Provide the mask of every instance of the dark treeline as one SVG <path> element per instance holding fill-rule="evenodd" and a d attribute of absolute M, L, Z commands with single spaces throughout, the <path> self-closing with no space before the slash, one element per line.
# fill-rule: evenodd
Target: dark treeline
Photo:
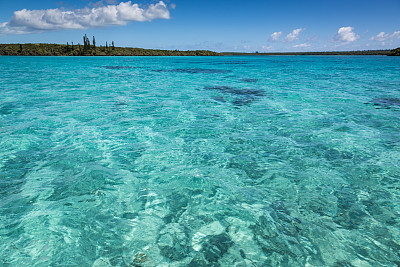
<path fill-rule="evenodd" d="M 204 50 L 189 51 L 171 50 L 144 49 L 140 48 L 115 47 L 114 41 L 105 43 L 105 46 L 97 45 L 95 37 L 93 35 L 92 44 L 86 34 L 83 37 L 83 44 L 76 44 L 67 42 L 65 45 L 59 44 L 13 44 L 0 44 L 0 55 L 25 56 L 215 56 L 220 54 L 215 52 Z"/>
<path fill-rule="evenodd" d="M 235 55 L 266 55 L 264 56 L 272 55 L 276 56 L 277 55 L 383 55 L 400 56 L 400 48 L 392 50 L 376 50 L 354 51 L 312 52 L 294 52 L 272 53 L 251 53 L 229 52 L 219 53 L 206 50 L 185 51 L 175 50 L 168 50 L 146 49 L 138 48 L 116 47 L 113 40 L 111 43 L 106 42 L 104 46 L 97 44 L 94 35 L 91 43 L 86 34 L 83 37 L 83 44 L 74 44 L 73 42 L 64 44 L 8 44 L 0 44 L 0 55 L 25 56 L 212 56 Z"/>
<path fill-rule="evenodd" d="M 67 43 L 66 45 L 56 44 L 0 44 L 0 55 L 27 56 L 199 56 L 248 55 L 262 56 L 293 55 L 394 55 L 400 55 L 400 49 L 388 50 L 345 51 L 321 52 L 293 52 L 271 53 L 251 53 L 229 52 L 218 53 L 206 50 L 185 51 L 175 50 L 167 50 L 149 49 L 135 48 L 119 47 L 115 46 L 113 41 L 109 46 L 108 41 L 105 46 L 97 46 L 95 40 L 91 43 L 86 40 L 83 45 L 79 44 Z"/>
<path fill-rule="evenodd" d="M 337 51 L 315 52 L 281 52 L 261 53 L 257 52 L 253 53 L 249 53 L 225 52 L 221 54 L 225 55 L 271 55 L 275 56 L 280 55 L 391 55 L 392 51 L 395 51 L 393 50 L 367 50 L 363 51 Z"/>
<path fill-rule="evenodd" d="M 400 46 L 399 48 L 393 49 L 389 54 L 389 56 L 400 56 Z"/>
<path fill-rule="evenodd" d="M 114 46 L 111 42 L 111 45 L 103 46 L 92 45 L 69 44 L 65 45 L 55 44 L 0 44 L 0 55 L 21 56 L 215 56 L 220 54 L 215 52 L 204 50 L 189 51 L 171 50 L 141 49 L 143 48 L 127 48 Z"/>

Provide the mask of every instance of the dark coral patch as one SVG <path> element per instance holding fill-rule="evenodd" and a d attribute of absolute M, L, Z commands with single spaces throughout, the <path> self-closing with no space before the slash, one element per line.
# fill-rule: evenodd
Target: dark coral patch
<path fill-rule="evenodd" d="M 258 81 L 258 79 L 252 78 L 245 78 L 241 79 L 241 81 L 249 83 L 254 83 Z"/>
<path fill-rule="evenodd" d="M 137 67 L 129 66 L 102 66 L 102 68 L 113 70 L 124 69 L 133 69 Z"/>
<path fill-rule="evenodd" d="M 205 86 L 207 87 L 203 87 L 207 90 L 217 90 L 221 92 L 230 94 L 234 95 L 247 96 L 264 96 L 265 94 L 263 90 L 257 89 L 240 89 L 227 86 Z"/>
<path fill-rule="evenodd" d="M 204 256 L 207 261 L 211 263 L 216 262 L 221 258 L 223 257 L 223 256 L 234 243 L 231 239 L 226 233 L 221 233 L 223 234 L 208 237 L 207 241 L 203 246 L 202 252 L 204 253 Z"/>
<path fill-rule="evenodd" d="M 193 68 L 181 68 L 177 69 L 162 69 L 154 70 L 152 71 L 159 72 L 173 72 L 180 73 L 199 74 L 218 74 L 232 72 L 229 70 L 215 69 L 211 69 Z"/>
<path fill-rule="evenodd" d="M 209 90 L 218 91 L 224 94 L 230 95 L 234 97 L 231 101 L 232 104 L 236 106 L 241 106 L 248 105 L 257 100 L 257 98 L 261 97 L 265 95 L 265 91 L 258 89 L 244 89 L 236 88 L 228 86 L 208 86 L 204 87 L 205 90 Z M 223 101 L 218 101 L 221 102 L 225 102 L 225 98 L 224 100 L 222 97 Z"/>
<path fill-rule="evenodd" d="M 14 113 L 17 109 L 17 105 L 13 103 L 3 103 L 5 104 L 0 104 L 0 115 L 8 115 Z"/>
<path fill-rule="evenodd" d="M 400 99 L 398 98 L 376 98 L 371 101 L 371 103 L 372 103 L 376 106 L 387 109 L 395 107 L 399 108 L 400 106 Z"/>

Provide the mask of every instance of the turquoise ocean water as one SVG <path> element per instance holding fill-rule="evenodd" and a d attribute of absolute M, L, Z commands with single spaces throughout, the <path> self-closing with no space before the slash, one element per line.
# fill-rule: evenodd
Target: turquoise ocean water
<path fill-rule="evenodd" d="M 400 58 L 373 56 L 321 56 L 237 57 L 0 57 L 0 266 L 347 266 L 399 266 L 400 259 Z"/>

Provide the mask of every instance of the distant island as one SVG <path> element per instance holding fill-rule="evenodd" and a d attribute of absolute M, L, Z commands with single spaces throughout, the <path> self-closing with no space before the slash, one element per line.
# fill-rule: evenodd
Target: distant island
<path fill-rule="evenodd" d="M 354 51 L 311 52 L 286 52 L 270 53 L 256 52 L 252 53 L 236 52 L 224 52 L 220 53 L 207 50 L 197 50 L 191 51 L 147 49 L 140 48 L 120 47 L 115 46 L 113 41 L 109 44 L 107 41 L 104 46 L 100 45 L 96 45 L 95 37 L 93 36 L 92 44 L 86 35 L 83 38 L 83 45 L 71 43 L 61 44 L 44 44 L 46 43 L 33 44 L 29 43 L 25 44 L 0 44 L 0 55 L 7 56 L 219 56 L 252 55 L 269 55 L 327 55 L 377 55 L 400 56 L 400 48 L 392 50 L 376 50 Z"/>
<path fill-rule="evenodd" d="M 233 52 L 224 52 L 220 54 L 224 55 L 267 55 L 271 56 L 288 55 L 296 56 L 297 55 L 327 55 L 325 56 L 334 55 L 371 55 L 394 56 L 400 56 L 400 48 L 396 48 L 398 49 L 390 50 L 372 50 L 350 51 L 333 51 L 311 52 L 270 52 L 266 53 L 260 52 L 249 53 Z"/>

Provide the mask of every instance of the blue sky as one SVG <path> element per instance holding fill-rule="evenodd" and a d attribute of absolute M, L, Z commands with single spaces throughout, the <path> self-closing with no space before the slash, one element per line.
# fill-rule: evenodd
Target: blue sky
<path fill-rule="evenodd" d="M 391 49 L 400 46 L 400 0 L 359 0 L 355 1 L 293 0 L 270 1 L 266 0 L 245 1 L 231 0 L 170 0 L 160 1 L 145 0 L 141 1 L 113 0 L 94 1 L 86 0 L 39 0 L 33 1 L 22 0 L 16 1 L 0 0 L 0 43 L 35 43 L 39 42 L 50 43 L 82 42 L 82 35 L 96 36 L 97 44 L 114 41 L 117 46 L 169 49 L 207 49 L 217 51 L 243 51 L 247 52 L 262 51 L 313 51 Z"/>

